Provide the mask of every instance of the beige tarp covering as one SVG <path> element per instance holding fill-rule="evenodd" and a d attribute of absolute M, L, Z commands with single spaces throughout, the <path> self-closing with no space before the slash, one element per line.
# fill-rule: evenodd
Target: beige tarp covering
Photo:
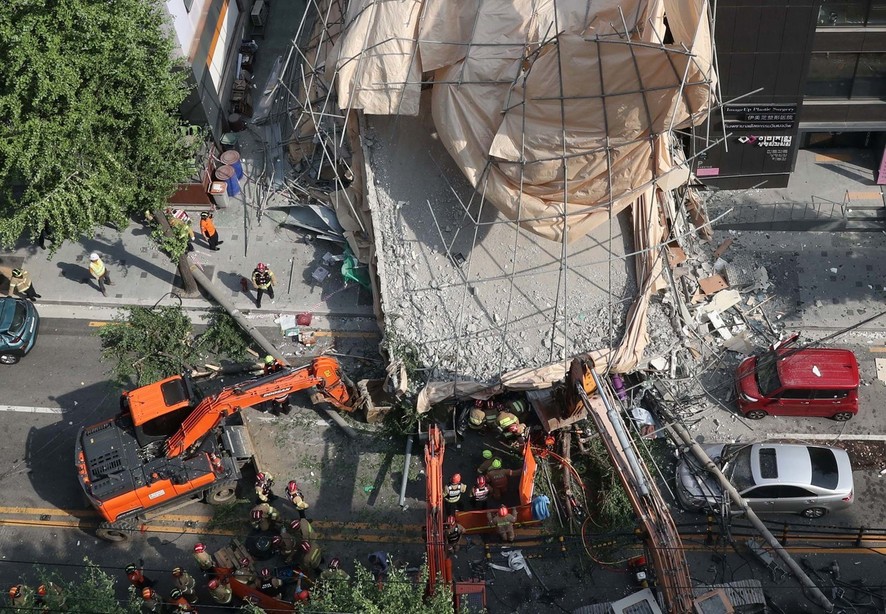
<path fill-rule="evenodd" d="M 705 4 L 697 0 L 638 1 L 536 0 L 354 0 L 349 5 L 345 28 L 326 70 L 337 69 L 338 103 L 344 109 L 356 108 L 372 114 L 417 114 L 419 106 L 419 75 L 433 71 L 433 116 L 442 141 L 475 188 L 510 218 L 543 237 L 559 241 L 564 231 L 564 211 L 569 241 L 578 238 L 625 207 L 672 168 L 664 148 L 656 144 L 660 134 L 702 118 L 708 110 L 712 79 L 710 37 Z M 663 17 L 667 16 L 674 44 L 662 45 Z"/>

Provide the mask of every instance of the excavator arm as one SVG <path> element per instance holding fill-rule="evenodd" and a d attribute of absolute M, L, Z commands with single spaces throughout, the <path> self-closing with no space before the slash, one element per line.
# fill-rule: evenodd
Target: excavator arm
<path fill-rule="evenodd" d="M 338 361 L 328 356 L 322 356 L 314 359 L 310 365 L 296 368 L 282 367 L 277 371 L 224 389 L 217 394 L 202 400 L 186 418 L 179 429 L 163 444 L 166 457 L 171 458 L 179 456 L 198 443 L 226 417 L 241 410 L 258 404 L 264 401 L 283 398 L 294 392 L 314 387 L 317 392 L 312 397 L 313 403 L 326 402 L 343 411 L 352 411 L 354 403 L 352 395 L 342 375 Z"/>

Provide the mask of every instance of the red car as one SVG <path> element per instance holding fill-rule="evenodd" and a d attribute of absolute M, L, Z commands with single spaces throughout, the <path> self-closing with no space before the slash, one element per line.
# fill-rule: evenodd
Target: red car
<path fill-rule="evenodd" d="M 855 356 L 850 350 L 829 348 L 796 348 L 796 335 L 773 346 L 764 354 L 747 358 L 739 365 L 736 375 L 736 386 L 739 409 L 744 416 L 751 419 L 760 419 L 768 415 L 815 417 L 825 417 L 840 421 L 847 421 L 858 412 L 858 389 L 860 382 L 858 364 Z"/>

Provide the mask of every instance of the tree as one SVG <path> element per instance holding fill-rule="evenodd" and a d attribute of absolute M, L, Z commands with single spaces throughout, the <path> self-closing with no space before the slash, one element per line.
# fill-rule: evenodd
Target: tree
<path fill-rule="evenodd" d="M 116 580 L 85 556 L 83 570 L 72 579 L 62 578 L 56 573 L 37 567 L 36 572 L 39 582 L 48 588 L 44 604 L 53 612 L 67 611 L 72 612 L 101 612 L 107 614 L 139 614 L 140 599 L 131 594 L 129 601 L 119 601 L 116 594 Z M 7 606 L 0 606 L 0 610 L 3 614 L 17 612 L 39 612 L 43 610 L 34 607 L 34 594 L 33 587 L 27 587 L 28 605 L 22 608 L 14 608 Z"/>
<path fill-rule="evenodd" d="M 206 354 L 238 361 L 246 356 L 249 345 L 249 339 L 228 314 L 218 306 L 211 311 L 208 326 L 200 336 L 194 336 L 190 319 L 179 306 L 163 306 L 154 308 L 128 307 L 122 309 L 110 324 L 99 329 L 103 359 L 113 361 L 112 372 L 120 384 L 134 378 L 136 385 L 144 385 L 178 373 L 202 360 Z"/>
<path fill-rule="evenodd" d="M 368 614 L 383 614 L 391 612 L 418 614 L 452 614 L 454 610 L 453 594 L 450 588 L 438 582 L 434 594 L 426 598 L 425 593 L 428 576 L 427 564 L 423 565 L 417 577 L 411 577 L 403 567 L 390 566 L 387 580 L 380 585 L 366 568 L 358 564 L 351 582 L 325 583 L 321 581 L 313 593 L 309 602 L 301 607 L 300 611 L 305 613 L 344 612 L 358 612 Z"/>
<path fill-rule="evenodd" d="M 195 151 L 193 139 L 184 138 L 177 110 L 187 94 L 183 62 L 173 59 L 172 37 L 165 30 L 161 0 L 7 0 L 0 14 L 0 121 L 0 245 L 11 247 L 24 233 L 34 239 L 48 222 L 56 241 L 74 240 L 105 223 L 125 228 L 131 215 L 162 208 L 177 184 L 191 175 Z"/>

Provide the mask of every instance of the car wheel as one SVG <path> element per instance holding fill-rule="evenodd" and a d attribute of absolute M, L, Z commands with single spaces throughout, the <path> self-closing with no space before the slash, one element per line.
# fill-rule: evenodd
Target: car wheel
<path fill-rule="evenodd" d="M 818 507 L 812 507 L 814 508 L 809 508 L 803 511 L 802 514 L 805 518 L 811 518 L 809 519 L 819 518 L 823 516 L 827 513 L 826 509 Z"/>
<path fill-rule="evenodd" d="M 232 501 L 236 499 L 236 494 L 237 482 L 228 482 L 226 483 L 222 483 L 206 493 L 205 502 L 211 505 L 221 505 Z"/>
<path fill-rule="evenodd" d="M 18 356 L 12 354 L 4 353 L 0 353 L 0 364 L 11 365 L 18 363 L 20 359 Z"/>
<path fill-rule="evenodd" d="M 752 410 L 745 414 L 745 417 L 749 419 L 756 420 L 762 419 L 768 415 L 767 411 L 761 410 Z"/>
<path fill-rule="evenodd" d="M 850 420 L 852 417 L 852 412 L 840 412 L 833 415 L 832 419 L 836 421 L 843 422 Z"/>

